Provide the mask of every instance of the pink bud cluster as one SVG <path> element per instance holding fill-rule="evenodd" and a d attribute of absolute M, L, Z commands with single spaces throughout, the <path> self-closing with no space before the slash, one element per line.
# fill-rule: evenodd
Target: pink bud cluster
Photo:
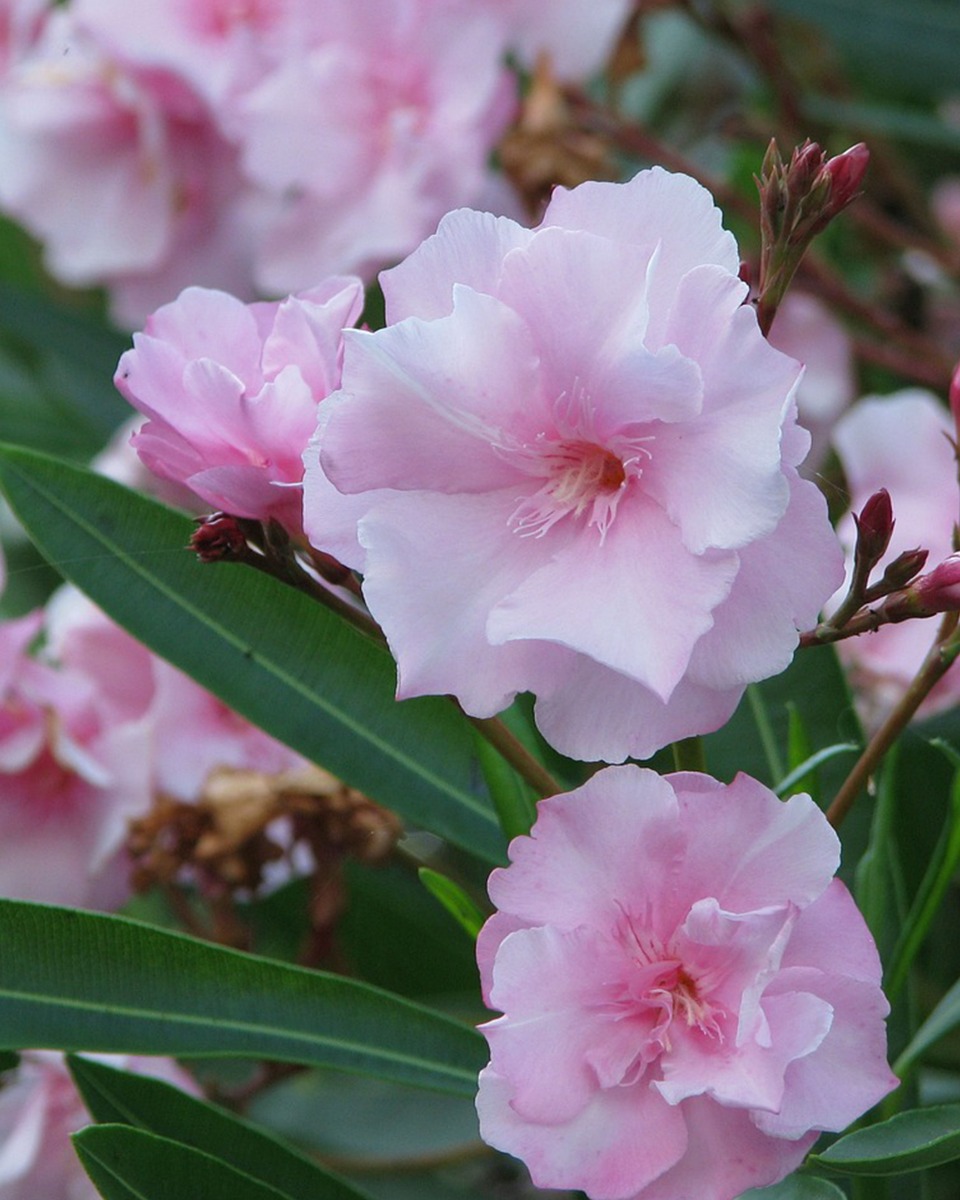
<path fill-rule="evenodd" d="M 53 9 L 33 0 L 8 0 L 0 57 L 0 205 L 44 242 L 47 267 L 68 285 L 106 284 L 116 320 L 132 325 L 190 283 L 224 288 L 244 298 L 305 288 L 326 275 L 350 270 L 368 277 L 414 248 L 448 209 L 466 203 L 513 204 L 504 186 L 489 173 L 488 157 L 519 103 L 517 79 L 502 64 L 512 47 L 529 57 L 546 48 L 568 74 L 597 67 L 630 7 L 625 0 L 605 0 L 587 7 L 574 0 L 544 6 L 516 0 L 257 0 L 242 4 L 219 0 L 173 3 L 164 0 L 74 0 Z"/>

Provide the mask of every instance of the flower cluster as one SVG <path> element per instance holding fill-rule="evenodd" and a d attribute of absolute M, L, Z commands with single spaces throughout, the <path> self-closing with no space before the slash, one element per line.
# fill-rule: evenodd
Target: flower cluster
<path fill-rule="evenodd" d="M 797 795 L 785 803 L 742 774 L 728 787 L 697 773 L 666 776 L 629 766 L 606 768 L 578 790 L 543 801 L 531 835 L 511 842 L 511 867 L 493 872 L 488 890 L 498 910 L 480 932 L 478 958 L 488 1003 L 504 1015 L 484 1026 L 492 1061 L 481 1075 L 478 1106 L 484 1139 L 525 1160 L 538 1187 L 576 1187 L 601 1200 L 730 1200 L 748 1188 L 774 1183 L 798 1166 L 821 1130 L 842 1130 L 898 1083 L 887 1066 L 880 963 L 868 930 L 843 884 L 833 878 L 839 859 L 838 839 L 809 797 Z"/>
<path fill-rule="evenodd" d="M 107 284 L 115 318 L 131 325 L 190 283 L 225 288 L 244 298 L 305 288 L 331 272 L 354 271 L 367 276 L 411 250 L 449 208 L 465 203 L 511 204 L 505 188 L 491 177 L 486 160 L 517 106 L 517 80 L 502 64 L 511 47 L 531 57 L 546 49 L 567 74 L 595 68 L 611 44 L 629 6 L 625 0 L 539 5 L 519 0 L 257 0 L 244 4 L 213 0 L 174 5 L 164 0 L 73 0 L 63 7 L 9 0 L 0 79 L 0 204 L 45 242 L 47 265 L 70 285 Z"/>

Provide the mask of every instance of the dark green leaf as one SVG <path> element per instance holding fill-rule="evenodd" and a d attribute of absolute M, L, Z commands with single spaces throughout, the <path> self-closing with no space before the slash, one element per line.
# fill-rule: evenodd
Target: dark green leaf
<path fill-rule="evenodd" d="M 119 356 L 130 344 L 129 338 L 93 320 L 66 309 L 44 295 L 0 281 L 0 412 L 5 438 L 74 457 L 89 457 L 103 446 L 119 424 L 133 415 L 133 411 L 117 392 L 111 381 Z"/>
<path fill-rule="evenodd" d="M 359 977 L 397 993 L 415 998 L 464 997 L 468 1006 L 479 1007 L 477 970 L 473 945 L 423 887 L 414 872 L 398 864 L 372 868 L 350 862 L 345 869 L 349 904 L 338 925 L 338 940 L 350 968 Z"/>
<path fill-rule="evenodd" d="M 777 1184 L 766 1188 L 752 1189 L 742 1195 L 738 1200 L 845 1200 L 844 1194 L 834 1183 L 812 1176 L 795 1174 Z"/>
<path fill-rule="evenodd" d="M 294 1200 L 358 1200 L 358 1190 L 255 1125 L 203 1101 L 187 1095 L 163 1081 L 122 1071 L 84 1058 L 72 1057 L 68 1065 L 88 1110 L 97 1122 L 131 1125 L 213 1155 L 258 1180 L 275 1187 Z"/>
<path fill-rule="evenodd" d="M 99 1125 L 84 1130 L 73 1136 L 74 1147 L 87 1173 L 105 1200 L 261 1200 L 291 1200 L 287 1194 L 234 1168 L 217 1158 L 176 1142 L 124 1125 Z"/>
<path fill-rule="evenodd" d="M 491 862 L 503 859 L 503 839 L 478 777 L 471 729 L 441 697 L 394 702 L 395 672 L 389 655 L 321 605 L 256 571 L 236 565 L 203 566 L 185 548 L 192 529 L 191 521 L 106 479 L 30 451 L 0 449 L 0 481 L 12 505 L 44 555 L 135 636 L 187 673 L 251 721 L 399 814 Z"/>
<path fill-rule="evenodd" d="M 896 1175 L 936 1166 L 960 1158 L 960 1103 L 914 1110 L 899 1114 L 886 1121 L 849 1134 L 841 1138 L 821 1154 L 813 1156 L 813 1161 L 821 1163 L 839 1172 L 856 1175 Z"/>
<path fill-rule="evenodd" d="M 354 981 L 251 956 L 122 918 L 0 899 L 0 1047 L 31 1047 L 189 1056 L 235 1055 L 335 1067 L 472 1097 L 485 1056 L 483 1039 L 473 1029 L 407 1000 Z"/>

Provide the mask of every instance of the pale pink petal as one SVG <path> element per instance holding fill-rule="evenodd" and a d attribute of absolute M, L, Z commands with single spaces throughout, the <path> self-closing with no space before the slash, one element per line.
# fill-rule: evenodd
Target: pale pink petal
<path fill-rule="evenodd" d="M 480 1075 L 477 1103 L 482 1137 L 491 1145 L 523 1159 L 537 1188 L 581 1188 L 594 1200 L 629 1200 L 680 1159 L 686 1150 L 687 1134 L 681 1111 L 669 1107 L 653 1089 L 641 1085 L 603 1091 L 577 1117 L 559 1126 L 527 1123 L 511 1108 L 509 1084 L 488 1067 Z"/>
<path fill-rule="evenodd" d="M 453 287 L 456 282 L 483 294 L 496 295 L 499 289 L 503 260 L 512 249 L 528 246 L 533 236 L 532 232 L 509 219 L 467 209 L 460 209 L 443 216 L 435 234 L 428 238 L 401 263 L 382 273 L 380 281 L 386 301 L 388 321 L 393 324 L 412 316 L 430 320 L 448 315 L 453 309 Z"/>
<path fill-rule="evenodd" d="M 608 768 L 573 793 L 556 796 L 540 802 L 541 819 L 529 837 L 515 839 L 510 846 L 511 867 L 493 871 L 489 883 L 490 898 L 499 909 L 532 924 L 548 923 L 566 931 L 586 924 L 601 929 L 624 908 L 652 906 L 656 912 L 672 890 L 671 877 L 684 847 L 684 837 L 677 823 L 676 798 L 668 782 L 651 771 L 642 770 L 642 799 L 638 791 L 638 768 Z"/>
<path fill-rule="evenodd" d="M 728 594 L 739 566 L 735 555 L 692 556 L 679 544 L 674 527 L 659 509 L 639 496 L 627 496 L 621 503 L 615 520 L 603 539 L 590 527 L 571 537 L 557 526 L 544 541 L 554 547 L 553 558 L 492 608 L 486 630 L 493 645 L 534 637 L 557 642 L 637 680 L 667 701 L 687 668 L 693 642 L 713 624 L 712 612 Z M 657 562 L 657 572 L 650 572 L 649 561 Z M 592 621 L 582 619 L 587 611 L 595 615 Z M 638 545 L 645 547 L 643 557 L 635 552 Z"/>
<path fill-rule="evenodd" d="M 776 1113 L 756 1113 L 756 1124 L 761 1131 L 778 1137 L 797 1138 L 809 1127 L 840 1132 L 900 1083 L 887 1064 L 884 1023 L 890 1008 L 878 986 L 847 977 L 799 967 L 782 970 L 766 994 L 782 998 L 800 992 L 820 997 L 834 1009 L 829 1032 L 815 1052 L 794 1061 L 788 1069 L 783 1103 Z"/>
<path fill-rule="evenodd" d="M 681 1197 L 697 1200 L 734 1200 L 747 1190 L 775 1183 L 798 1168 L 819 1136 L 817 1132 L 807 1133 L 795 1140 L 767 1137 L 755 1127 L 748 1113 L 740 1109 L 722 1107 L 704 1096 L 686 1101 L 682 1107 L 688 1134 L 688 1150 L 677 1165 L 651 1184 L 642 1194 L 642 1200 L 677 1200 Z"/>

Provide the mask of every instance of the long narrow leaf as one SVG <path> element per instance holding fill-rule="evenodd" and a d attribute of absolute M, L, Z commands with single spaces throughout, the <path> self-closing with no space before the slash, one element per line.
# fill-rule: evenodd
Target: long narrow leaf
<path fill-rule="evenodd" d="M 171 1140 L 123 1125 L 100 1125 L 82 1131 L 73 1138 L 74 1146 L 84 1168 L 105 1200 L 261 1200 L 292 1200 L 287 1194 L 234 1168 L 217 1158 Z"/>
<path fill-rule="evenodd" d="M 40 454 L 0 447 L 0 486 L 43 554 L 127 630 L 259 726 L 402 816 L 493 862 L 504 859 L 504 842 L 477 771 L 471 730 L 450 704 L 439 698 L 394 702 L 394 667 L 387 654 L 319 604 L 259 573 L 236 565 L 203 566 L 185 549 L 192 527 L 189 520 L 106 479 Z"/>
<path fill-rule="evenodd" d="M 184 1057 L 237 1055 L 339 1068 L 471 1097 L 485 1056 L 482 1038 L 474 1030 L 424 1007 L 362 983 L 226 949 L 118 917 L 0 899 L 0 1047 L 130 1052 Z"/>
<path fill-rule="evenodd" d="M 344 1181 L 248 1121 L 184 1093 L 164 1081 L 126 1072 L 88 1059 L 72 1057 L 69 1067 L 89 1111 L 98 1123 L 127 1124 L 212 1154 L 247 1174 L 282 1191 L 293 1200 L 363 1200 L 363 1194 Z"/>

